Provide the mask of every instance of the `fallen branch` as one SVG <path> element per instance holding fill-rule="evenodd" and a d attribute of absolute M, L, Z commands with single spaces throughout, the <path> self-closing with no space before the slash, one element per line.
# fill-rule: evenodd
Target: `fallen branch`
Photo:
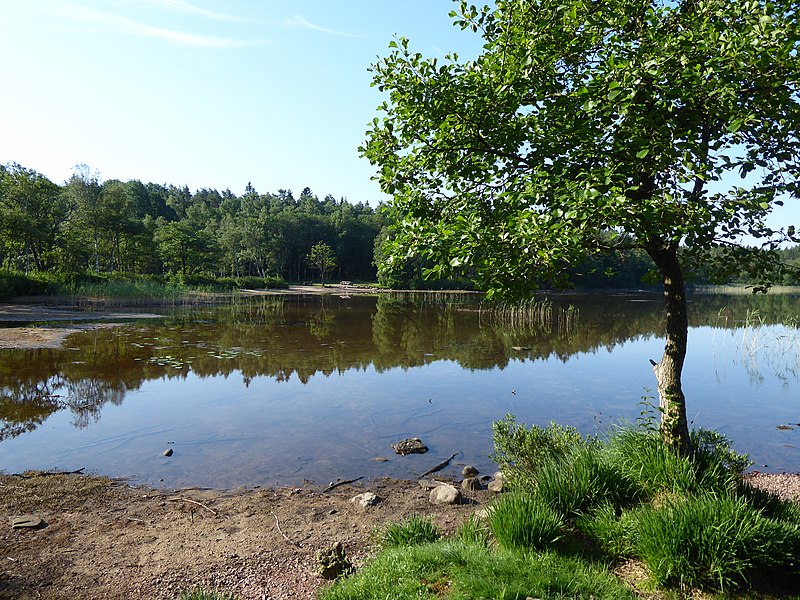
<path fill-rule="evenodd" d="M 297 547 L 300 548 L 301 546 L 299 543 L 295 542 L 285 535 L 283 531 L 281 530 L 278 517 L 274 512 L 270 513 L 275 517 L 276 527 L 278 531 L 285 540 Z"/>
<path fill-rule="evenodd" d="M 364 478 L 363 476 L 352 479 L 346 480 L 342 480 L 335 483 L 332 483 L 326 488 L 319 493 L 320 495 L 332 490 L 339 486 L 355 482 L 360 480 Z"/>
<path fill-rule="evenodd" d="M 430 469 L 419 476 L 421 479 L 431 474 L 439 471 L 443 469 L 449 465 L 453 458 L 454 458 L 460 453 L 455 451 L 449 458 Z"/>
<path fill-rule="evenodd" d="M 72 471 L 50 472 L 37 472 L 32 475 L 26 475 L 17 473 L 11 475 L 25 479 L 29 479 L 37 477 L 60 475 L 84 474 L 85 467 Z"/>
<path fill-rule="evenodd" d="M 211 512 L 214 516 L 218 516 L 218 513 L 206 505 L 196 501 L 190 499 L 184 498 L 169 498 L 168 501 L 179 502 L 185 502 L 197 505 Z"/>

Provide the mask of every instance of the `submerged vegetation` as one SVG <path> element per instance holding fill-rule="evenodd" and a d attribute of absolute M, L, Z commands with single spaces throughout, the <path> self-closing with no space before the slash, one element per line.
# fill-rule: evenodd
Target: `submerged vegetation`
<path fill-rule="evenodd" d="M 489 507 L 483 521 L 471 517 L 453 537 L 421 544 L 417 535 L 396 536 L 357 574 L 334 585 L 323 594 L 323 600 L 386 598 L 514 598 L 635 597 L 631 585 L 675 590 L 682 594 L 696 589 L 726 594 L 738 590 L 760 594 L 769 574 L 771 590 L 796 590 L 800 584 L 800 502 L 789 502 L 749 486 L 742 475 L 748 458 L 735 452 L 724 435 L 704 430 L 692 431 L 694 455 L 684 457 L 665 444 L 654 427 L 655 419 L 644 419 L 639 426 L 625 425 L 615 428 L 606 438 L 582 437 L 573 429 L 556 425 L 525 427 L 509 415 L 494 425 L 495 457 L 512 487 Z M 613 575 L 615 565 L 634 560 L 644 566 L 650 580 L 631 582 Z M 421 521 L 396 526 L 397 531 L 417 530 Z"/>

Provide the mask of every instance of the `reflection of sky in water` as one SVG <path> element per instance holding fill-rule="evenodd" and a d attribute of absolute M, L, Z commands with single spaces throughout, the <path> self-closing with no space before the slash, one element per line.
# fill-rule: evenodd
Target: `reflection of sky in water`
<path fill-rule="evenodd" d="M 389 369 L 379 374 L 372 367 L 327 375 L 317 373 L 304 385 L 294 376 L 284 383 L 263 375 L 252 378 L 247 387 L 240 373 L 202 379 L 191 373 L 185 378 L 146 380 L 138 390 L 129 392 L 121 406 L 105 405 L 101 418 L 84 429 L 74 428 L 67 410 L 52 415 L 35 431 L 0 443 L 0 466 L 9 472 L 31 468 L 86 469 L 110 475 L 128 475 L 152 484 L 221 486 L 299 482 L 305 478 L 324 483 L 340 478 L 388 476 L 413 477 L 459 450 L 455 463 L 475 463 L 482 472 L 491 472 L 491 422 L 510 412 L 521 422 L 545 424 L 551 421 L 577 426 L 584 434 L 603 430 L 623 418 L 635 421 L 642 408 L 638 403 L 647 388 L 655 397 L 655 382 L 648 358 L 659 359 L 662 349 L 661 338 L 641 338 L 591 353 L 578 353 L 565 360 L 512 360 L 503 369 L 466 370 L 453 361 L 435 359 L 420 367 Z M 780 378 L 765 360 L 743 369 L 741 331 L 702 327 L 691 330 L 684 382 L 689 418 L 698 426 L 718 429 L 734 439 L 739 450 L 749 452 L 758 465 L 768 464 L 773 471 L 800 469 L 800 430 L 779 431 L 776 425 L 800 422 L 796 377 Z M 432 449 L 426 456 L 397 457 L 388 445 L 411 435 L 421 437 Z M 167 447 L 175 448 L 171 459 L 160 455 Z M 375 462 L 376 457 L 387 457 L 390 462 Z"/>

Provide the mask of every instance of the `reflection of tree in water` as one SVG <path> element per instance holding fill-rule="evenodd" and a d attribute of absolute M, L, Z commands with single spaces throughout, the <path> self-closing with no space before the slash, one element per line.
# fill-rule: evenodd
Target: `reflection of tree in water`
<path fill-rule="evenodd" d="M 57 394 L 52 391 L 49 385 L 50 380 L 44 381 L 27 381 L 15 389 L 4 386 L 0 389 L 0 434 L 0 441 L 12 438 L 27 432 L 32 431 L 41 424 L 52 414 L 62 407 Z"/>
<path fill-rule="evenodd" d="M 99 419 L 102 407 L 109 402 L 118 405 L 122 403 L 126 389 L 123 384 L 95 379 L 82 379 L 75 381 L 64 379 L 60 374 L 37 381 L 31 380 L 20 381 L 17 386 L 5 385 L 0 389 L 0 441 L 12 438 L 35 429 L 54 413 L 60 410 L 70 410 L 73 414 L 72 424 L 78 428 L 85 428 L 90 423 Z"/>
<path fill-rule="evenodd" d="M 121 404 L 127 390 L 136 389 L 146 380 L 186 378 L 190 372 L 197 377 L 240 376 L 245 384 L 257 377 L 308 382 L 311 377 L 351 370 L 409 368 L 441 360 L 452 361 L 469 370 L 504 368 L 513 360 L 568 359 L 576 354 L 610 350 L 631 340 L 663 335 L 663 318 L 659 296 L 554 296 L 524 313 L 495 311 L 476 303 L 473 294 L 457 297 L 408 295 L 373 298 L 312 298 L 304 297 L 255 299 L 220 307 L 193 309 L 163 321 L 76 334 L 68 343 L 79 350 L 2 351 L 0 374 L 0 441 L 33 430 L 57 410 L 71 410 L 75 427 L 85 427 L 98 419 L 105 403 Z M 749 309 L 758 306 L 767 324 L 781 320 L 775 315 L 798 314 L 797 297 L 693 296 L 690 305 L 691 326 L 740 327 Z"/>
<path fill-rule="evenodd" d="M 100 417 L 102 407 L 109 402 L 115 405 L 119 405 L 123 402 L 126 390 L 125 386 L 119 382 L 110 382 L 97 379 L 82 379 L 74 382 L 70 381 L 66 382 L 67 397 L 65 405 L 73 414 L 72 424 L 78 428 L 86 428 L 90 422 L 96 422 Z"/>

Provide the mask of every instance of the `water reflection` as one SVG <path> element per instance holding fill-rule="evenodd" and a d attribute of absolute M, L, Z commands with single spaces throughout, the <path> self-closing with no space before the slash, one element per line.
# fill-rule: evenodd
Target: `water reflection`
<path fill-rule="evenodd" d="M 601 414 L 625 414 L 624 405 L 634 410 L 643 385 L 651 385 L 645 365 L 648 358 L 658 358 L 663 321 L 660 299 L 654 296 L 555 296 L 523 313 L 492 311 L 463 296 L 458 303 L 438 295 L 385 297 L 293 297 L 248 299 L 225 306 L 177 312 L 162 320 L 74 334 L 62 350 L 0 351 L 0 457 L 8 468 L 15 463 L 7 445 L 14 438 L 30 436 L 57 413 L 67 415 L 72 426 L 81 430 L 100 420 L 102 413 L 137 393 L 156 408 L 146 416 L 120 416 L 119 430 L 159 431 L 159 413 L 179 390 L 194 389 L 189 411 L 207 411 L 218 427 L 192 443 L 235 441 L 240 452 L 248 454 L 247 438 L 264 443 L 262 432 L 282 427 L 292 439 L 308 434 L 308 456 L 285 456 L 303 476 L 319 471 L 301 465 L 321 464 L 337 455 L 350 461 L 342 443 L 360 450 L 361 456 L 383 452 L 371 443 L 404 433 L 402 415 L 377 402 L 385 397 L 393 410 L 407 410 L 426 422 L 431 432 L 443 433 L 454 426 L 478 433 L 485 447 L 489 422 L 507 409 L 530 414 L 546 390 L 547 411 L 566 410 L 561 416 L 592 422 Z M 695 296 L 691 303 L 690 368 L 694 353 L 709 353 L 714 361 L 723 341 L 734 348 L 735 365 L 752 379 L 777 376 L 785 386 L 798 383 L 797 330 L 768 327 L 800 312 L 796 296 Z M 570 370 L 556 381 L 553 367 L 538 371 L 525 405 L 494 391 L 499 384 L 510 390 L 518 368 L 504 380 L 499 374 L 513 366 L 560 363 Z M 636 368 L 628 390 L 620 394 L 618 381 L 604 381 L 607 368 L 600 351 Z M 465 394 L 476 389 L 495 396 L 485 415 L 463 406 Z M 287 398 L 292 398 L 281 414 L 272 412 L 258 432 L 247 430 L 255 415 Z M 400 385 L 416 398 L 406 409 L 386 392 Z M 708 373 L 693 373 L 689 368 L 686 382 L 708 379 Z M 211 388 L 226 401 L 204 402 Z M 735 329 L 744 341 L 730 339 L 721 333 Z M 344 418 L 356 429 L 337 428 L 336 420 Z M 176 424 L 197 415 L 175 415 Z M 193 481 L 188 465 L 181 479 Z M 589 407 L 589 415 L 579 413 L 581 403 Z M 296 442 L 288 438 L 280 442 L 287 448 Z M 252 472 L 244 468 L 242 478 L 252 478 Z M 398 372 L 409 375 L 397 384 Z M 33 461 L 37 455 L 22 444 Z M 240 415 L 226 424 L 230 412 Z M 321 377 L 324 384 L 308 385 Z M 342 376 L 361 373 L 361 379 Z M 352 415 L 371 415 L 365 420 Z"/>

